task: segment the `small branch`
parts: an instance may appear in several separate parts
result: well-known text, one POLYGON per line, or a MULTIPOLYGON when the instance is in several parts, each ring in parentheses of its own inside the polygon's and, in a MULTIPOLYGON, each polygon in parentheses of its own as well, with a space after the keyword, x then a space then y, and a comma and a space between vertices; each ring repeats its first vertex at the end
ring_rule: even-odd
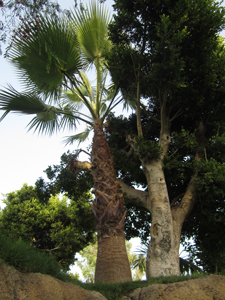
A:
POLYGON ((146 107, 141 103, 140 102, 140 107, 144 110, 146 114, 150 116, 152 120, 160 124, 161 124, 161 121, 155 117, 147 110, 146 111, 146 107))
POLYGON ((57 248, 49 249, 36 249, 39 251, 49 252, 54 251, 60 249, 60 247, 55 247, 57 248))
MULTIPOLYGON (((194 206, 195 202, 195 194, 194 196, 195 190, 195 179, 197 175, 195 174, 192 178, 182 199, 179 205, 177 207, 176 205, 176 213, 179 214, 179 218, 182 222, 182 225, 184 221, 188 216, 192 210, 194 206)), ((175 206, 171 207, 172 211, 175 206)), ((173 212, 174 214, 175 212, 175 211, 173 212)))
POLYGON ((179 195, 174 198, 171 202, 171 206, 175 204, 180 198, 184 196, 184 193, 183 193, 179 195))
POLYGON ((81 152, 83 152, 88 155, 90 156, 92 155, 88 152, 82 149, 80 149, 76 155, 77 158, 81 152))
POLYGON ((131 157, 134 151, 133 148, 128 145, 125 147, 125 148, 120 150, 119 152, 126 155, 127 157, 131 157), (130 147, 129 151, 128 152, 124 149, 128 148, 126 147, 130 147))
POLYGON ((177 148, 169 157, 169 158, 173 156, 175 153, 176 155, 176 152, 181 148, 177 148))
POLYGON ((143 136, 142 126, 141 121, 141 117, 140 100, 140 63, 138 66, 138 70, 137 87, 137 91, 136 108, 137 120, 137 124, 138 136, 141 137, 143 136))
POLYGON ((182 111, 183 110, 179 109, 170 120, 171 123, 174 119, 176 119, 180 114, 181 116, 182 111))

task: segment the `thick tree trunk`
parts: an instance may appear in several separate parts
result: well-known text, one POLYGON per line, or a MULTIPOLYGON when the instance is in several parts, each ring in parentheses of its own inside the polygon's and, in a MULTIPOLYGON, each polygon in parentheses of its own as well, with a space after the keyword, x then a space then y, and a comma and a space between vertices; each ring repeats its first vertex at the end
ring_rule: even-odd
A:
POLYGON ((97 220, 98 244, 98 248, 95 278, 96 282, 102 281, 107 283, 127 281, 132 281, 131 273, 125 245, 124 228, 126 211, 124 211, 123 202, 123 195, 119 191, 120 186, 117 180, 112 157, 101 124, 96 123, 94 130, 94 135, 92 149, 92 163, 91 172, 93 176, 95 188, 94 193, 96 197, 91 206, 97 220))
POLYGON ((124 232, 116 235, 111 235, 107 238, 103 238, 99 237, 98 240, 98 249, 96 266, 95 279, 96 282, 106 282, 107 277, 107 283, 124 282, 131 281, 131 273, 128 259, 126 251, 125 240, 124 232))
POLYGON ((152 222, 150 231, 151 239, 149 246, 146 265, 146 274, 147 278, 154 277, 176 275, 180 275, 179 260, 179 248, 177 249, 175 241, 175 232, 173 226, 173 221, 170 206, 170 204, 161 161, 159 160, 144 165, 144 170, 148 182, 149 196, 151 200, 151 210, 152 222))

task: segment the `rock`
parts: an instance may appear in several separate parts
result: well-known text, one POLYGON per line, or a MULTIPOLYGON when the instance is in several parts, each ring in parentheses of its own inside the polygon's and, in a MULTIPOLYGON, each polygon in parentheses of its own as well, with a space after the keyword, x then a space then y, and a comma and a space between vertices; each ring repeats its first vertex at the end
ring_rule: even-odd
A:
POLYGON ((124 299, 129 300, 196 300, 225 300, 225 277, 221 276, 213 275, 209 275, 209 276, 193 280, 184 281, 170 284, 157 284, 151 285, 147 287, 137 289, 124 299))
POLYGON ((99 293, 95 292, 89 292, 71 283, 66 283, 56 279, 50 276, 37 273, 29 273, 25 274, 21 273, 10 267, 7 267, 0 262, 0 299, 3 300, 108 300, 99 293))
MULTIPOLYGON (((0 300, 107 300, 104 296, 97 292, 89 292, 71 283, 65 283, 50 276, 37 273, 29 273, 25 274, 19 272, 13 268, 7 267, 0 262, 0 300)), ((210 275, 202 278, 169 284, 158 284, 150 285, 147 287, 137 289, 127 296, 122 297, 123 300, 204 300, 225 300, 225 276, 210 275)))

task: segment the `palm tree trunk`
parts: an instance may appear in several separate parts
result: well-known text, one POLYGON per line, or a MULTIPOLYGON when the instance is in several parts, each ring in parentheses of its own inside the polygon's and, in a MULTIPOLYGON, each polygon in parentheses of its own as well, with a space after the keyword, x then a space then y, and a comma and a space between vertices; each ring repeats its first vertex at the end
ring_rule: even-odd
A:
POLYGON ((97 260, 96 264, 95 279, 96 282, 108 282, 106 283, 131 281, 131 273, 125 245, 124 226, 126 213, 123 206, 123 195, 119 193, 120 186, 116 179, 116 173, 114 168, 113 159, 111 155, 110 150, 103 131, 102 125, 98 121, 94 128, 94 135, 92 149, 92 172, 95 188, 94 192, 95 196, 95 200, 91 206, 97 220, 98 244, 97 260))

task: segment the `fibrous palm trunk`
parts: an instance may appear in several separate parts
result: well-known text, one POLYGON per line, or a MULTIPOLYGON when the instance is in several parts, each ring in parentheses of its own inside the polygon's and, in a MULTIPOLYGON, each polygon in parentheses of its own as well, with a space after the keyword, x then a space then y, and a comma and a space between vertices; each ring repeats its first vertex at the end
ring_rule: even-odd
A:
POLYGON ((131 273, 125 245, 124 226, 126 213, 123 206, 123 195, 119 191, 119 184, 116 179, 116 173, 114 168, 113 159, 111 155, 110 150, 103 131, 102 125, 98 121, 94 128, 94 135, 92 149, 92 172, 95 188, 94 193, 96 197, 91 206, 97 220, 98 244, 98 249, 96 266, 95 279, 96 282, 105 282, 110 283, 117 282, 132 281, 131 273))

